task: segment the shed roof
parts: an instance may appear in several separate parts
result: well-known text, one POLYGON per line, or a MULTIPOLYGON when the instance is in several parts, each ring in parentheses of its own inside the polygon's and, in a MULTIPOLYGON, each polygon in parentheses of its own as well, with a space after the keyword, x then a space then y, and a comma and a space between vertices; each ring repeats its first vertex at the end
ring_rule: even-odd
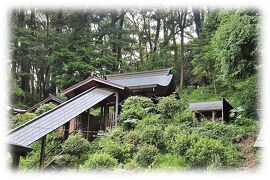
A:
POLYGON ((190 103, 189 107, 190 107, 191 110, 196 111, 201 111, 216 110, 222 110, 223 106, 223 102, 221 101, 214 101, 210 102, 206 102, 194 103, 190 103))
POLYGON ((38 108, 40 106, 46 103, 51 102, 57 102, 55 103, 60 104, 64 102, 64 101, 51 94, 49 94, 49 96, 45 99, 31 107, 26 111, 31 112, 38 108))
POLYGON ((8 144, 16 144, 22 146, 27 146, 31 144, 45 135, 64 124, 91 107, 97 104, 106 98, 113 94, 113 92, 104 89, 96 88, 92 88, 63 103, 51 110, 43 114, 32 120, 17 128, 12 130, 8 135, 8 144))
POLYGON ((107 76, 107 80, 116 84, 127 87, 131 89, 147 88, 151 87, 162 86, 167 86, 171 83, 173 76, 174 75, 170 74, 171 68, 166 68, 168 69, 162 69, 150 71, 146 71, 131 73, 119 74, 113 75, 109 75, 107 76))

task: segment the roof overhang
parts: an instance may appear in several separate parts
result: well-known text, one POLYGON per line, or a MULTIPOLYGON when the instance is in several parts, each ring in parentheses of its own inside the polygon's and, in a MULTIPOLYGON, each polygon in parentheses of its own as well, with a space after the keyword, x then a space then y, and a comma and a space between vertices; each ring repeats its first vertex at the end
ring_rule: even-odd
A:
POLYGON ((16 144, 9 143, 8 145, 9 151, 11 154, 14 154, 25 157, 28 153, 32 151, 32 148, 29 148, 29 147, 16 144))
POLYGON ((129 91, 129 88, 122 86, 112 82, 106 80, 101 78, 95 77, 90 77, 86 79, 85 80, 78 83, 64 90, 63 89, 63 94, 67 96, 71 97, 78 94, 79 93, 81 93, 93 87, 105 88, 109 88, 114 89, 118 91, 129 91))

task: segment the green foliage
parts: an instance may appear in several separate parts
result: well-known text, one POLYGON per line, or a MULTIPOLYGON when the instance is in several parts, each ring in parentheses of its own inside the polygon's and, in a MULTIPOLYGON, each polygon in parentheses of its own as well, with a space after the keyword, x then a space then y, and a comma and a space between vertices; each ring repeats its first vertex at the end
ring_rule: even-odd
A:
POLYGON ((181 155, 179 156, 184 156, 187 152, 200 138, 201 137, 196 134, 187 135, 185 134, 181 134, 183 135, 178 135, 176 138, 175 143, 173 147, 173 149, 175 153, 181 155))
POLYGON ((230 142, 237 142, 247 137, 247 132, 242 128, 238 126, 231 124, 225 124, 221 122, 204 122, 206 123, 202 123, 198 126, 193 128, 193 131, 191 132, 196 133, 202 137, 217 139, 230 142))
POLYGON ((106 144, 104 148, 103 146, 102 152, 104 152, 114 158, 114 159, 118 160, 119 163, 123 163, 128 157, 129 156, 126 148, 124 144, 124 146, 119 143, 109 143, 111 144, 106 144))
POLYGON ((55 157, 54 162, 55 163, 59 166, 65 168, 74 168, 78 167, 79 163, 79 160, 77 156, 73 155, 63 154, 65 155, 60 155, 55 157))
POLYGON ((35 112, 36 115, 38 116, 56 107, 56 105, 52 103, 46 103, 48 104, 44 104, 37 108, 35 112))
POLYGON ((187 167, 187 163, 186 163, 184 158, 178 155, 166 154, 162 155, 158 155, 155 159, 152 165, 152 168, 164 169, 168 170, 177 169, 177 170, 186 168, 187 167))
POLYGON ((188 109, 185 110, 176 114, 174 118, 174 123, 180 124, 181 127, 185 127, 193 125, 193 116, 192 111, 191 111, 188 109))
POLYGON ((142 131, 142 141, 145 143, 153 145, 157 147, 162 151, 164 151, 163 135, 162 131, 163 132, 161 127, 153 125, 149 125, 151 126, 146 126, 142 131))
POLYGON ((28 113, 18 114, 16 115, 11 118, 10 123, 10 129, 13 129, 31 120, 35 118, 37 116, 33 113, 30 113, 26 112, 28 113))
POLYGON ((84 165, 83 167, 84 169, 99 170, 107 170, 112 169, 116 167, 118 163, 117 160, 112 157, 108 154, 104 153, 98 153, 91 155, 84 165))
POLYGON ((159 151, 155 146, 151 145, 143 145, 139 150, 137 153, 136 157, 135 158, 136 162, 142 167, 143 167, 147 168, 146 167, 150 166, 155 159, 159 152, 159 151))
POLYGON ((135 145, 139 145, 142 141, 142 136, 140 131, 138 130, 133 130, 135 131, 131 131, 126 134, 123 138, 123 142, 126 143, 135 145))
POLYGON ((82 154, 87 151, 88 151, 89 147, 89 142, 85 139, 81 133, 77 133, 77 134, 69 136, 69 137, 64 143, 62 147, 63 148, 63 152, 64 154, 68 154, 76 156, 79 158, 80 158, 81 154, 82 154))
POLYGON ((223 145, 221 141, 204 138, 200 138, 194 143, 190 147, 186 152, 185 156, 187 160, 193 167, 197 167, 202 168, 204 167, 213 169, 218 168, 225 167, 227 168, 231 166, 236 166, 240 164, 242 160, 242 155, 232 146, 227 145, 223 145))
POLYGON ((169 96, 161 98, 159 104, 158 102, 157 110, 163 115, 167 118, 172 118, 175 114, 181 110, 181 106, 180 103, 175 97, 171 96, 169 96))

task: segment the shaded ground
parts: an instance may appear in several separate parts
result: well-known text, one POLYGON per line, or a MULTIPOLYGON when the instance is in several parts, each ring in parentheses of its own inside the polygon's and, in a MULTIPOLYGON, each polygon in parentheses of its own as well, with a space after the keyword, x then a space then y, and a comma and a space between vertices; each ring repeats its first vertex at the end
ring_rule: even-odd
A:
POLYGON ((253 146, 255 142, 255 137, 248 137, 248 138, 244 140, 239 143, 240 149, 244 157, 244 161, 242 165, 239 169, 246 170, 244 169, 256 168, 260 165, 260 161, 257 156, 256 154, 256 150, 253 146))

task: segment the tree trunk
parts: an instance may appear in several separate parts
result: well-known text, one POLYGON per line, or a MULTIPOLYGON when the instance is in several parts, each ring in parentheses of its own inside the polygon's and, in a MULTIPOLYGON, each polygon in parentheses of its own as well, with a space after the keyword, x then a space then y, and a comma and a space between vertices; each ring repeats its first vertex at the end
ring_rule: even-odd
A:
POLYGON ((195 31, 197 35, 198 37, 201 31, 201 22, 200 9, 196 9, 192 8, 194 19, 195 27, 195 31))
POLYGON ((157 20, 156 19, 157 23, 155 38, 154 45, 154 50, 152 51, 156 52, 157 51, 157 47, 158 41, 160 30, 161 23, 161 19, 158 13, 157 14, 157 18, 156 16, 157 20))

